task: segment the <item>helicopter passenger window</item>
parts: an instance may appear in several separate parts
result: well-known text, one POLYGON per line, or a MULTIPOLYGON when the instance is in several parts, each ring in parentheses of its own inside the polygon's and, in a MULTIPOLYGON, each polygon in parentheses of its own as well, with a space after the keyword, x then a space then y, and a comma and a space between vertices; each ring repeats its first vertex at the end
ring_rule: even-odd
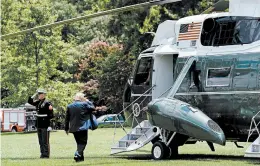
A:
POLYGON ((138 64, 138 66, 136 74, 134 81, 134 84, 137 85, 150 85, 150 80, 151 80, 150 78, 152 66, 152 57, 143 57, 145 58, 141 58, 138 64))
POLYGON ((230 67, 228 68, 209 68, 207 72, 207 76, 206 85, 207 87, 212 86, 229 86, 230 82, 230 74, 231 69, 230 67))
POLYGON ((212 18, 206 19, 203 24, 203 30, 201 36, 201 44, 204 46, 221 46, 230 45, 249 44, 253 42, 258 41, 260 40, 260 18, 250 17, 245 17, 237 16, 239 17, 229 16, 225 16, 227 17, 212 18))

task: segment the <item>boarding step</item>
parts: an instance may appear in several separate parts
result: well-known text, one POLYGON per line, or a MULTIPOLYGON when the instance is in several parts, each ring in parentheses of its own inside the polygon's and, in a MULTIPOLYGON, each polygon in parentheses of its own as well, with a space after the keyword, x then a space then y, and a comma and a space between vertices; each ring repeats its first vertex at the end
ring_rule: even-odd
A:
POLYGON ((119 147, 128 147, 134 142, 136 141, 134 140, 122 140, 120 141, 119 142, 119 147))
POLYGON ((252 144, 251 147, 250 152, 259 152, 260 154, 260 144, 252 144))
POLYGON ((252 152, 260 152, 260 144, 252 144, 252 152))
POLYGON ((111 147, 111 149, 116 150, 126 150, 128 148, 124 147, 111 147))
POLYGON ((141 135, 147 132, 151 127, 144 127, 140 128, 142 127, 137 127, 135 131, 137 132, 135 133, 141 135))
POLYGON ((127 134, 122 138, 115 144, 111 147, 111 154, 115 154, 118 153, 131 151, 136 150, 142 147, 148 143, 154 138, 160 134, 159 128, 156 127, 151 125, 148 120, 142 121, 139 125, 134 128, 127 134))
POLYGON ((125 139, 130 140, 136 140, 142 136, 142 134, 127 134, 127 138, 125 139))
POLYGON ((260 135, 248 148, 245 153, 245 157, 260 158, 260 135))

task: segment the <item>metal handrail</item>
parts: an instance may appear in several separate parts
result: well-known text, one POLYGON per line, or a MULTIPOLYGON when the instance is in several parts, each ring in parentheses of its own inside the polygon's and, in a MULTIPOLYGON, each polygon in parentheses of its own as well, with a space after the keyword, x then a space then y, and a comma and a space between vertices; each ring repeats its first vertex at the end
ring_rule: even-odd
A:
POLYGON ((172 86, 169 88, 161 94, 158 98, 162 97, 162 96, 172 88, 172 86))
POLYGON ((249 132, 248 130, 248 135, 247 142, 248 142, 250 137, 253 133, 254 131, 258 131, 257 132, 260 138, 260 133, 258 129, 258 127, 260 123, 260 120, 257 124, 255 120, 255 119, 259 114, 260 116, 260 110, 257 114, 252 117, 249 132), (253 125, 254 123, 254 127, 252 130, 253 125))
POLYGON ((116 115, 118 115, 122 113, 123 112, 128 108, 139 99, 142 97, 153 88, 157 85, 154 85, 146 91, 140 96, 135 100, 132 102, 125 108, 120 112, 116 115))
MULTIPOLYGON (((126 134, 128 133, 126 131, 124 125, 128 119, 132 116, 133 113, 132 113, 129 115, 130 116, 126 118, 125 122, 121 123, 118 118, 117 115, 116 117, 118 120, 118 122, 116 120, 115 125, 113 140, 113 144, 114 142, 114 140, 116 132, 116 127, 117 123, 118 123, 120 124, 122 129, 123 129, 126 134)), ((134 103, 146 94, 148 94, 146 93, 153 89, 156 85, 154 85, 146 91, 140 96, 135 100, 132 102, 120 112, 117 114, 118 116, 119 115, 132 105, 134 103)), ((144 100, 148 97, 146 96, 145 98, 140 104, 144 102, 144 100)), ((138 122, 137 123, 140 125, 138 122)))
MULTIPOLYGON (((130 106, 135 102, 142 97, 149 91, 157 85, 154 85, 150 88, 139 97, 131 103, 125 108, 120 112, 116 115, 118 115, 125 111, 130 106)), ((126 132, 123 126, 125 123, 133 113, 132 112, 128 118, 127 118, 123 124, 121 122, 117 122, 120 123, 120 124, 125 132, 126 132)), ((169 88, 161 94, 158 98, 160 98, 162 96, 172 88, 171 86, 170 88, 169 88)), ((148 96, 146 96, 143 101, 140 102, 141 105, 147 97, 148 96)), ((144 109, 143 107, 142 110, 144 109)))

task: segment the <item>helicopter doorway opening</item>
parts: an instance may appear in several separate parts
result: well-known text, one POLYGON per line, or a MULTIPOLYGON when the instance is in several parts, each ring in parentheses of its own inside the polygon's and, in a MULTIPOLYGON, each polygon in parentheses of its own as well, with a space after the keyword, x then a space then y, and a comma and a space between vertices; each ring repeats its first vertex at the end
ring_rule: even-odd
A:
MULTIPOLYGON (((125 116, 126 118, 130 116, 130 115, 134 116, 138 118, 138 122, 142 122, 142 121, 147 119, 147 117, 146 112, 142 111, 138 111, 138 114, 132 114, 135 107, 137 104, 139 108, 142 109, 147 106, 148 103, 152 100, 152 96, 151 91, 153 83, 152 82, 153 73, 154 69, 153 68, 154 64, 153 54, 145 54, 145 55, 139 58, 133 71, 133 73, 126 88, 124 98, 124 107, 128 107, 130 103, 134 103, 129 107, 129 111, 125 112, 125 116)), ((139 123, 137 123, 130 118, 128 124, 132 126, 135 126, 139 123)))
POLYGON ((124 92, 124 108, 128 107, 132 102, 133 104, 124 112, 126 120, 128 118, 127 122, 129 126, 135 127, 136 125, 144 120, 148 120, 146 111, 141 111, 135 119, 139 122, 132 121, 133 117, 129 117, 133 112, 133 106, 138 104, 141 110, 146 110, 147 104, 152 100, 161 97, 165 97, 169 91, 174 82, 173 80, 174 76, 174 72, 177 58, 178 58, 178 54, 173 53, 171 54, 146 54, 139 57, 132 75, 129 80, 124 92))

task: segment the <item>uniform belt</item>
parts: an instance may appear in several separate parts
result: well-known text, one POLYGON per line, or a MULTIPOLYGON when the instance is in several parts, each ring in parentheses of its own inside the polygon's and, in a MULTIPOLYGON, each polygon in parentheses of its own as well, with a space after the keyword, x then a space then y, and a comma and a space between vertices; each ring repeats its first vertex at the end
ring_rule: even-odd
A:
POLYGON ((40 117, 47 117, 47 114, 38 114, 35 116, 40 117))

